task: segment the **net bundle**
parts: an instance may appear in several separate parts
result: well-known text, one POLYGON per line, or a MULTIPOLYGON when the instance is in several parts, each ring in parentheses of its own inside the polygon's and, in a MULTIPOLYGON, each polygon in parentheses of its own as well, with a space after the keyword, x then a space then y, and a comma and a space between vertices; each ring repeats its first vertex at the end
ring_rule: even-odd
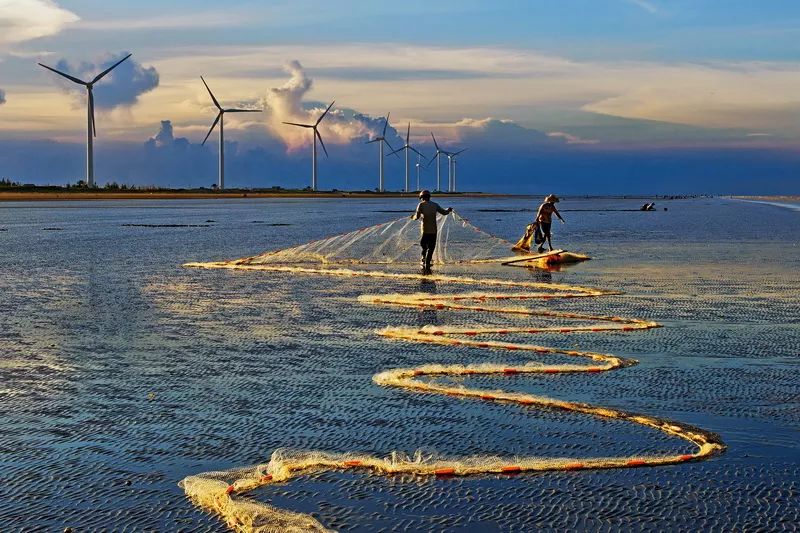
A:
MULTIPOLYGON (((420 221, 407 217, 402 218, 281 250, 270 252, 236 261, 240 265, 325 263, 334 264, 382 264, 419 262, 420 256, 420 221)), ((438 264, 474 262, 496 259, 508 256, 513 243, 484 232, 454 212, 449 215, 439 215, 437 219, 438 225, 437 244, 433 261, 438 264)))

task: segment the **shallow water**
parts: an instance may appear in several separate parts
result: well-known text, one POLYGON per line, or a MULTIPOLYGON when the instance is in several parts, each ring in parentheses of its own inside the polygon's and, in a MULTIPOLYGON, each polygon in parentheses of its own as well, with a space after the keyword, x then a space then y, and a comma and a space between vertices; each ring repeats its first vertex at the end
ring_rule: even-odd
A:
MULTIPOLYGON (((531 410, 379 388, 370 381, 373 374, 388 368, 432 362, 525 360, 521 355, 386 341, 373 331, 387 325, 462 324, 509 319, 448 312, 366 307, 355 300, 364 293, 460 290, 445 284, 183 269, 181 263, 243 257, 396 218, 398 210, 415 206, 407 200, 159 201, 0 204, 0 384, 0 530, 63 529, 224 530, 223 524, 187 501, 177 483, 186 475, 262 462, 278 447, 376 453, 423 448, 445 456, 479 453, 582 457, 678 451, 687 445, 646 429, 579 415, 531 410), (193 227, 152 227, 126 225, 189 225, 193 227)), ((568 224, 554 224, 554 244, 596 258, 558 273, 484 265, 469 272, 476 276, 542 280, 623 290, 626 295, 546 304, 555 308, 655 319, 667 327, 643 333, 536 337, 536 343, 610 352, 640 360, 640 365, 600 375, 473 378, 472 384, 584 401, 676 419, 720 433, 730 449, 711 461, 669 467, 456 479, 387 478, 356 473, 324 473, 257 490, 254 496, 287 509, 309 512, 329 527, 345 530, 406 529, 410 530, 657 529, 782 530, 799 524, 800 446, 800 316, 800 212, 779 206, 720 199, 659 201, 655 212, 611 211, 637 208, 644 200, 564 200, 560 205, 568 224)), ((514 241, 536 207, 520 199, 461 199, 448 202, 480 228, 514 241)))

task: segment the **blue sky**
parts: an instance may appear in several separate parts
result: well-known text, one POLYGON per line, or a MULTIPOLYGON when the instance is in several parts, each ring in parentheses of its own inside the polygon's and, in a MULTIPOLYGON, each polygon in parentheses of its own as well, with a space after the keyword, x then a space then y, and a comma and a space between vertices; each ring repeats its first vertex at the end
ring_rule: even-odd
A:
MULTIPOLYGON (((237 145, 242 185, 304 180, 309 138, 280 126, 281 119, 311 119, 324 103, 336 98, 338 111, 322 131, 331 153, 329 184, 343 189, 369 183, 375 162, 362 161, 363 142, 381 128, 379 117, 392 110, 393 126, 412 121, 414 140, 428 152, 430 130, 450 146, 473 144, 459 171, 466 188, 486 190, 499 187, 491 175, 499 160, 517 189, 539 185, 523 178, 542 151, 553 155, 566 189, 586 188, 587 157, 610 193, 635 184, 634 178, 613 179, 632 172, 625 158, 638 161, 647 154, 671 154, 663 186, 697 187, 701 174, 717 187, 743 190, 753 186, 752 174, 761 172, 775 190, 798 188, 791 178, 800 135, 800 1, 625 0, 377 2, 295 0, 271 2, 241 1, 100 1, 0 0, 0 87, 6 101, 0 104, 0 174, 21 180, 62 183, 80 171, 85 124, 85 98, 36 65, 36 61, 84 72, 99 69, 124 51, 134 52, 132 68, 98 84, 95 94, 110 104, 98 113, 98 165, 103 146, 112 146, 121 169, 104 170, 137 182, 169 183, 184 164, 141 167, 135 174, 146 142, 169 120, 173 139, 187 139, 193 155, 173 153, 171 157, 213 158, 215 146, 198 147, 214 116, 199 75, 204 75, 221 101, 266 109, 264 113, 226 122, 227 141, 237 145), (60 163, 48 169, 26 164, 25 145, 48 148, 60 163), (266 154, 279 175, 265 177, 252 153, 266 154), (753 155, 731 168, 721 154, 753 155), (309 86, 305 90, 273 91, 304 80, 309 86), (706 154, 713 179, 696 162, 699 154, 706 154)), ((196 169, 197 181, 204 184, 215 172, 196 169)))

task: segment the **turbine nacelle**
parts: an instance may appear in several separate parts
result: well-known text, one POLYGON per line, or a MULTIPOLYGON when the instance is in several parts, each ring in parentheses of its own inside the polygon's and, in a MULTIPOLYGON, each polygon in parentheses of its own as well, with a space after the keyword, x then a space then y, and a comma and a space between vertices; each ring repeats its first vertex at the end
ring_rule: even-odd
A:
POLYGON ((219 111, 210 129, 201 144, 204 145, 212 132, 223 116, 227 112, 239 113, 246 112, 260 112, 263 110, 253 109, 240 109, 232 108, 226 109, 222 108, 215 96, 201 75, 201 79, 207 90, 215 106, 219 111))
POLYGON ((96 128, 93 91, 94 85, 115 68, 130 57, 130 53, 123 58, 95 76, 92 80, 86 81, 41 63, 37 63, 42 67, 63 77, 75 83, 86 87, 88 95, 87 126, 87 152, 86 175, 86 184, 90 187, 94 187, 93 160, 93 138, 96 137, 96 128))
POLYGON ((66 73, 41 63, 37 63, 42 67, 55 73, 77 84, 85 86, 88 92, 88 98, 89 114, 91 118, 91 132, 94 137, 96 137, 96 131, 93 90, 94 85, 115 68, 130 57, 133 54, 129 54, 97 75, 90 81, 85 81, 66 73))
POLYGON ((316 150, 316 142, 318 139, 327 159, 328 153, 318 129, 318 126, 333 106, 335 102, 335 100, 331 102, 331 103, 319 117, 314 124, 306 124, 282 121, 283 124, 292 125, 298 127, 309 128, 313 130, 312 139, 312 189, 317 190, 317 182, 316 175, 317 171, 316 150))

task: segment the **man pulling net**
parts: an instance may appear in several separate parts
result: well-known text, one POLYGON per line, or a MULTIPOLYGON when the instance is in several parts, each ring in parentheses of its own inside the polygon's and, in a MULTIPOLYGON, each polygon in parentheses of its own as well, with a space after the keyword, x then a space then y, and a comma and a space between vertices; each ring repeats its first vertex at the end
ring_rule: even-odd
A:
POLYGON ((427 190, 422 190, 419 195, 420 201, 412 218, 415 220, 422 218, 420 246, 421 246, 421 269, 423 274, 430 274, 435 249, 438 235, 437 214, 447 215, 453 212, 452 206, 446 210, 431 200, 431 193, 427 190))

